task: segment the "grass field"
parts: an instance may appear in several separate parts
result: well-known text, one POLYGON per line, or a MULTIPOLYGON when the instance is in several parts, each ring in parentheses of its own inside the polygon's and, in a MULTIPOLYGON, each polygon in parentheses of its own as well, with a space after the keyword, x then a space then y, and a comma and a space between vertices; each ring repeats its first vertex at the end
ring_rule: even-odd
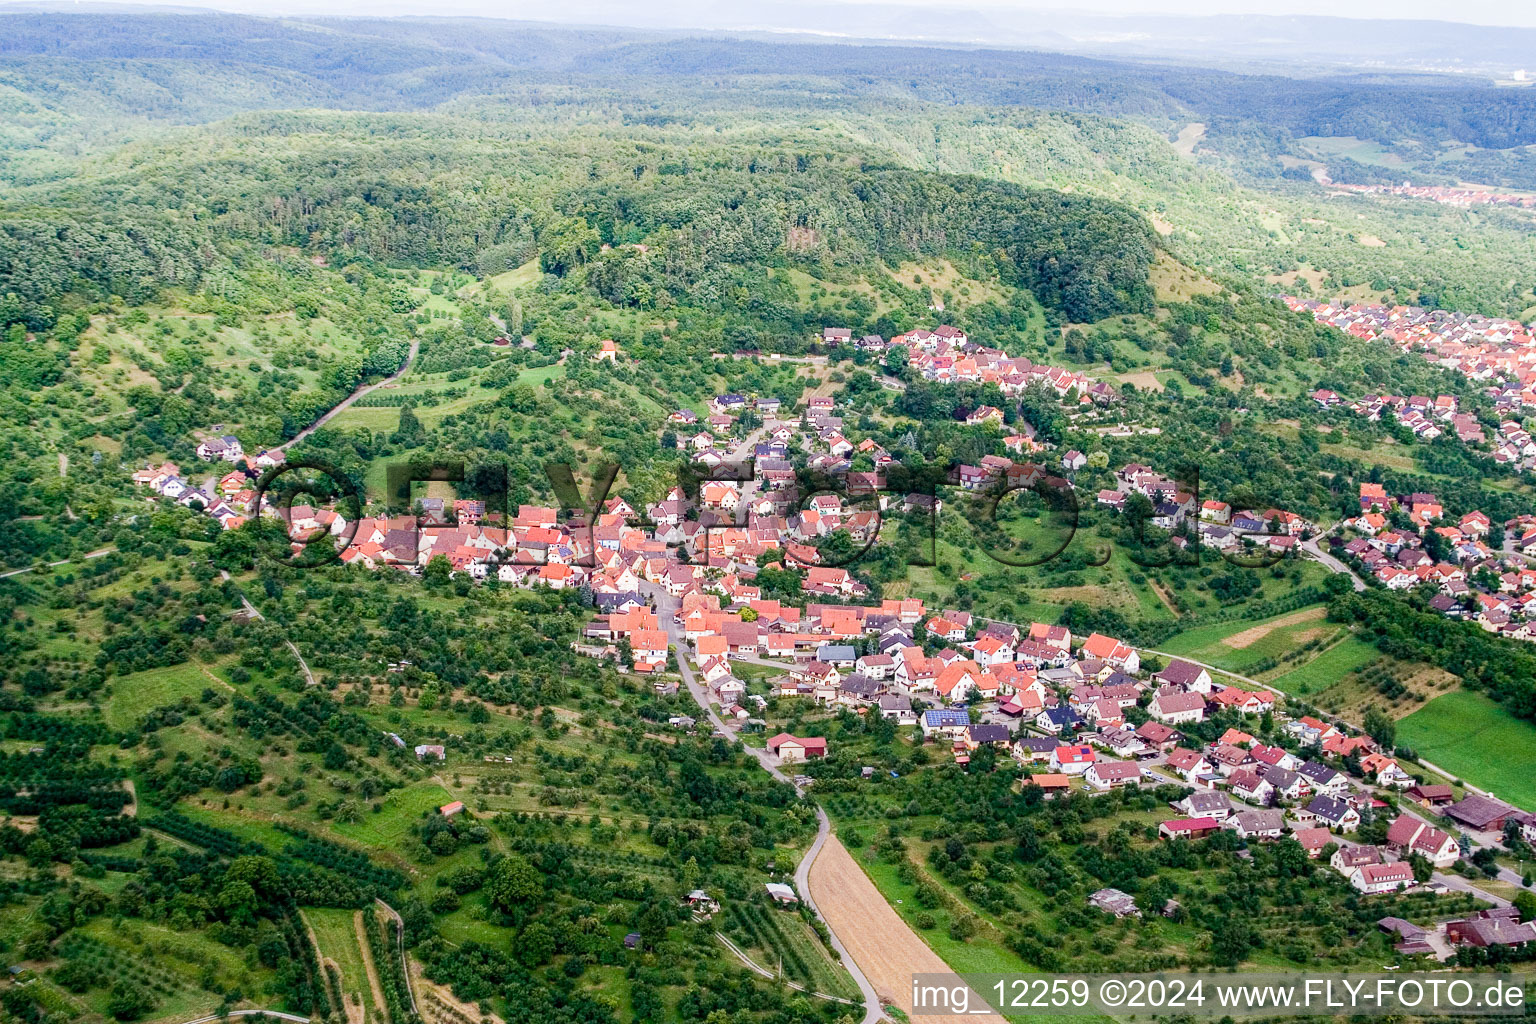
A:
POLYGON ((1276 659, 1310 640, 1336 634, 1343 628, 1323 621, 1324 608, 1313 606, 1262 620, 1237 620, 1199 626, 1176 635, 1160 645, 1158 649, 1172 654, 1191 658, 1231 672, 1250 674, 1269 659, 1276 659))
POLYGON ((354 925, 355 911, 350 909, 310 908, 304 911, 304 916, 313 931, 321 955, 335 962, 341 974, 343 997, 348 1004, 371 1004, 372 997, 354 925))
POLYGON ((1305 695, 1327 688, 1379 656, 1379 652, 1369 644, 1350 635, 1324 651, 1312 660, 1271 680, 1277 688, 1287 693, 1305 695))
POLYGON ((431 782, 421 782, 391 792, 378 813, 369 813, 358 824, 338 823, 333 826, 337 832, 351 839, 372 846, 390 847, 427 813, 444 804, 451 802, 453 798, 442 786, 431 782))
POLYGON ((1503 800, 1527 810, 1536 809, 1536 725, 1513 717, 1490 698, 1472 691, 1462 690, 1438 696, 1418 711, 1398 721, 1397 742, 1416 750, 1421 756, 1503 800))
POLYGON ((180 665, 150 670, 121 677, 112 682, 113 694, 105 705, 104 716, 107 724, 116 729, 127 729, 138 723, 144 714, 155 708, 174 703, 184 697, 198 698, 207 687, 220 688, 193 662, 180 665))

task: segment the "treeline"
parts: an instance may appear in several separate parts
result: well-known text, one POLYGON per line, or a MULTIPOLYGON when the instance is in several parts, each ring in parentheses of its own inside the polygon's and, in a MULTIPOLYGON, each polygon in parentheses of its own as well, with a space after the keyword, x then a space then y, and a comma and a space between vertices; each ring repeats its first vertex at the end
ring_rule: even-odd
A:
POLYGON ((1341 594, 1329 605, 1328 616, 1333 621, 1359 624, 1359 635, 1384 653, 1406 661, 1430 663, 1459 677, 1468 685, 1484 691, 1517 717, 1536 721, 1536 654, 1521 644, 1498 638, 1472 623, 1457 621, 1416 607, 1408 600, 1378 592, 1341 594))

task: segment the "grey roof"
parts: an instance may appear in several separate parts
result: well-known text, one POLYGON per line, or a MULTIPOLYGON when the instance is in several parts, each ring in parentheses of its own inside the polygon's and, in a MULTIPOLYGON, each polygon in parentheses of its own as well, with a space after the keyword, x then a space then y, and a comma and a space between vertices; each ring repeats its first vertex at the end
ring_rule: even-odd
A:
POLYGON ((851 661, 856 659, 857 655, 854 647, 846 645, 824 645, 817 650, 817 660, 822 662, 843 661, 851 661))
POLYGON ((1232 804, 1230 799, 1226 793, 1213 790, 1199 790, 1189 795, 1185 801, 1187 812, 1192 816, 1198 816, 1207 815, 1214 811, 1231 810, 1232 804))
POLYGON ((1320 794, 1314 797, 1307 805, 1306 810, 1322 819, 1335 823, 1339 822, 1353 809, 1347 801, 1342 799, 1320 794))
POLYGON ((971 740, 977 743, 989 743, 1006 742, 1011 739, 1011 734, 1006 726, 994 724, 973 724, 968 727, 968 733, 971 740))

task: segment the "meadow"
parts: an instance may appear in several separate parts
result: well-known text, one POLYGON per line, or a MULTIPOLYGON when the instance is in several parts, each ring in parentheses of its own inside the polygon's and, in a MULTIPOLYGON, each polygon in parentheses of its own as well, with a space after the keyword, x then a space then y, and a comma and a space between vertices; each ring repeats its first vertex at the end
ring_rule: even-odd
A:
POLYGON ((1536 810, 1536 724, 1515 718, 1488 697, 1470 690, 1460 690, 1437 697, 1420 710, 1398 721, 1397 742, 1414 749, 1423 757, 1456 776, 1526 810, 1536 810))

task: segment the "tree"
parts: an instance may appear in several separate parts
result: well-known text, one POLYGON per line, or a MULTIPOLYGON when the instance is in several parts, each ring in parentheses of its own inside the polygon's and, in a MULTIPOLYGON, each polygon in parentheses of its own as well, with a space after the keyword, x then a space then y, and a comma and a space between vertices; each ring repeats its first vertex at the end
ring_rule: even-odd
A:
POLYGON ((486 886, 487 895, 491 904, 508 913, 525 906, 537 899, 543 889, 543 880, 537 869, 523 857, 512 853, 499 861, 491 871, 486 886))
POLYGON ((542 965, 550 959, 556 950, 554 937, 548 926, 539 921, 534 921, 525 926, 514 942, 513 951, 518 960, 526 967, 531 969, 542 965))
POLYGON ((1212 929, 1211 955, 1214 963, 1220 966, 1235 966, 1245 959, 1258 937, 1248 918, 1241 914, 1229 914, 1223 916, 1212 929))
POLYGON ((1374 740, 1385 750, 1393 749, 1395 738, 1395 722, 1385 713, 1379 709, 1374 707, 1367 710, 1364 716, 1363 725, 1366 732, 1374 740))

